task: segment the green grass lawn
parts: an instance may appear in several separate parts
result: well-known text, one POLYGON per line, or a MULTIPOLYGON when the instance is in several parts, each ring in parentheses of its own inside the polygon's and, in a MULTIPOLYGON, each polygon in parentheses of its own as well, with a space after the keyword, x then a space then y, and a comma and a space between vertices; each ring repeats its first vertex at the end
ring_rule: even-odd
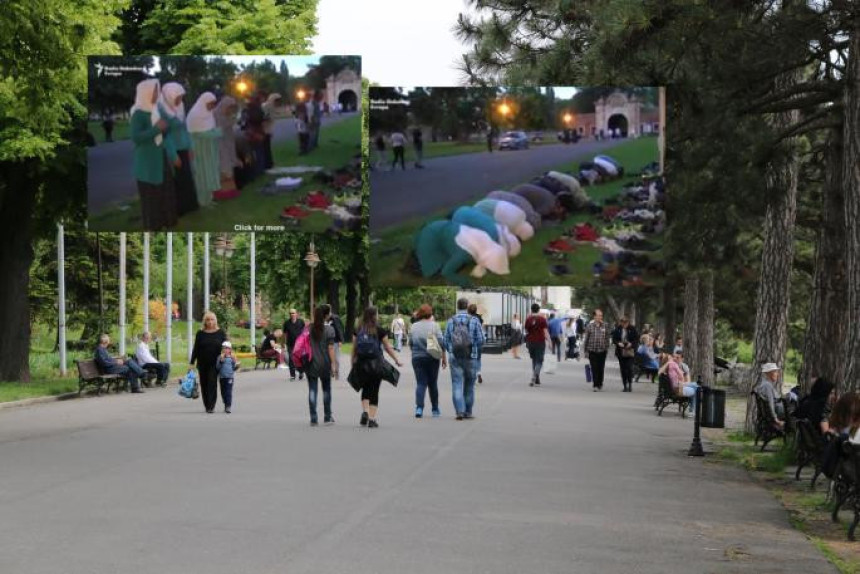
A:
MULTIPOLYGON (((113 132, 112 136, 114 141, 126 140, 130 138, 129 125, 126 120, 115 120, 113 132)), ((88 132, 93 135, 93 136, 98 144, 105 143, 105 133, 101 121, 88 121, 88 132)))
MULTIPOLYGON (((494 275, 490 273, 480 280, 472 280, 477 284, 491 286, 520 285, 528 284, 589 285, 595 281, 591 266, 601 258, 601 251, 590 245, 580 245, 563 260, 551 259, 543 253, 544 246, 575 224, 588 221, 597 226, 606 226, 592 215, 579 213, 573 215, 563 222, 543 225, 530 240, 523 242, 521 254, 510 262, 511 271, 510 275, 494 275), (549 271, 554 264, 567 264, 570 274, 556 275, 549 271)), ((371 248, 371 276, 374 284, 407 287, 426 285, 447 285, 446 280, 440 276, 425 278, 406 269, 415 235, 427 222, 446 217, 453 207, 414 219, 384 231, 373 238, 371 248)), ((624 143, 606 152, 623 164, 628 173, 635 172, 647 163, 657 160, 657 147, 655 138, 643 138, 624 143)), ((628 177, 601 185, 586 188, 588 195, 598 201, 617 196, 624 184, 636 179, 628 177)), ((554 169, 561 171, 574 171, 586 157, 578 157, 554 169)), ((659 283, 663 278, 646 275, 643 279, 649 283, 659 283)), ((484 196, 483 192, 463 201, 463 205, 476 201, 484 196)), ((660 260, 661 252, 652 253, 652 259, 660 260)), ((658 236, 648 239, 660 243, 662 239, 658 236)), ((520 182, 510 182, 509 188, 516 187, 520 182)))
MULTIPOLYGON (((247 185, 237 199, 213 204, 181 217, 174 231, 233 231, 235 225, 283 226, 279 216, 283 208, 300 202, 308 192, 316 190, 333 191, 310 179, 313 174, 305 174, 305 181, 298 190, 276 196, 265 196, 259 193, 259 189, 277 177, 266 175, 247 185)), ((306 156, 298 156, 298 142, 293 139, 276 143, 273 147, 273 155, 276 166, 293 166, 297 165, 318 166, 333 169, 347 165, 355 154, 360 153, 360 116, 354 116, 322 128, 320 136, 320 146, 306 156)), ((142 231, 139 202, 135 200, 127 204, 114 207, 89 219, 91 229, 105 231, 142 231)), ((324 212, 311 212, 310 216, 301 220, 298 226, 287 226, 286 230, 317 233, 325 232, 332 225, 332 217, 324 212)))

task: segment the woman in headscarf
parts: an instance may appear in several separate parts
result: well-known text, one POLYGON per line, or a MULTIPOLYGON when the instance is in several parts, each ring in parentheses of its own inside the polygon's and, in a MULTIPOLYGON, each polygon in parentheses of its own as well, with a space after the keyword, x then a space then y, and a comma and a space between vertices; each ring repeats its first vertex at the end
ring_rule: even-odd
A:
POLYGON ((274 131, 274 119, 273 114, 278 103, 282 96, 278 93, 274 93, 269 95, 265 102, 262 104, 262 108, 264 117, 263 127, 264 133, 264 165, 267 170, 274 166, 272 150, 272 139, 274 131))
POLYGON ((798 419, 807 419, 812 425, 823 433, 829 430, 829 422, 831 411, 830 404, 834 387, 833 383, 823 377, 818 377, 812 386, 808 395, 802 398, 793 416, 798 419))
POLYGON ((185 90, 179 83, 171 82, 162 86, 161 100, 159 106, 159 111, 163 119, 167 121, 168 129, 165 138, 178 155, 178 161, 174 176, 174 185, 177 204, 177 214, 181 216, 199 208, 192 170, 193 154, 191 140, 185 124, 186 115, 183 100, 185 90))
POLYGON ((160 115, 157 103, 160 95, 159 83, 158 79, 147 79, 137 85, 135 103, 131 110, 130 129, 134 150, 133 170, 137 181, 141 204, 143 228, 147 231, 156 231, 172 227, 176 222, 176 201, 173 186, 173 173, 170 163, 178 159, 176 154, 163 135, 168 131, 168 124, 160 115))
POLYGON ((216 124, 221 130, 222 134, 219 142, 220 192, 221 198, 228 198, 238 196, 238 189, 235 177, 234 170, 243 166, 237 154, 237 148, 236 135, 234 130, 238 109, 238 105, 235 99, 226 95, 217 105, 214 112, 216 124))
POLYGON ((222 133, 217 126, 213 112, 216 104, 216 96, 210 92, 204 92, 198 99, 188 114, 186 123, 195 153, 195 158, 193 164, 193 170, 198 202, 200 206, 210 205, 212 201, 212 193, 220 188, 220 176, 219 143, 222 133))

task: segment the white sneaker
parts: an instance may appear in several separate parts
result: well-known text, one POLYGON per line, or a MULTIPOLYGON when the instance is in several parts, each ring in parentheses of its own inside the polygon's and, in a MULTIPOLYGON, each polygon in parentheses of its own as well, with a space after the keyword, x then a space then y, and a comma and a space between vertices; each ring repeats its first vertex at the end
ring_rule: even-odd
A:
POLYGON ((288 366, 283 364, 280 364, 277 368, 281 370, 285 370, 288 369, 288 366))

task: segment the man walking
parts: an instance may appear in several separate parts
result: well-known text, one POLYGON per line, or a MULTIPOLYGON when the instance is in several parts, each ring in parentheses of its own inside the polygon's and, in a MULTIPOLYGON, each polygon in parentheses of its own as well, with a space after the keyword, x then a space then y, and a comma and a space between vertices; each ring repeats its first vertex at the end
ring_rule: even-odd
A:
POLYGON ((478 319, 468 313, 469 300, 462 298, 457 301, 457 313, 448 321, 444 335, 444 346, 449 355, 449 363, 452 381, 452 389, 453 401, 457 420, 473 419, 472 413, 475 397, 474 397, 478 357, 484 342, 483 332, 478 319))
POLYGON ((423 157, 423 135, 422 131, 420 127, 416 127, 412 132, 413 140, 413 144, 416 158, 415 163, 415 168, 424 168, 422 161, 423 157))
POLYGON ((106 334, 102 334, 99 339, 99 344, 96 349, 94 359, 100 373, 105 374, 114 374, 122 376, 129 382, 132 393, 141 393, 145 392, 140 388, 140 377, 144 376, 144 371, 135 361, 113 358, 108 351, 108 347, 110 343, 110 337, 106 334))
POLYGON ((548 324, 548 329, 550 337, 552 351, 556 356, 557 361, 561 363, 562 347, 562 339, 564 328, 563 323, 563 319, 554 315, 556 314, 551 314, 548 324))
POLYGON ((400 313, 397 313, 391 325, 391 330, 394 340, 394 345, 395 351, 400 352, 402 349, 402 344, 406 328, 405 323, 400 313))
POLYGON ((588 354, 588 358, 592 373, 593 385, 593 391, 596 392, 602 390, 604 378, 605 361, 606 359, 609 339, 607 335, 607 327, 603 320, 603 314, 601 309, 595 309, 593 318, 586 327, 584 336, 583 347, 584 351, 588 354))
POLYGON ((394 171, 398 162, 400 162, 401 166, 404 171, 406 170, 405 163, 405 153, 406 137, 401 131, 396 131, 391 134, 390 139, 391 147, 392 145, 393 158, 391 166, 391 171, 394 171))
POLYGON ((167 380, 169 376, 170 364, 161 362, 152 355, 149 346, 152 338, 150 332, 146 331, 141 336, 136 349, 135 357, 139 365, 145 370, 150 370, 156 372, 157 379, 156 384, 164 384, 167 380))
MULTIPOLYGON (((299 336, 305 328, 305 324, 303 320, 299 318, 297 311, 295 308, 289 310, 289 318, 283 323, 283 331, 285 339, 285 343, 287 348, 288 364, 290 375, 290 381, 294 381, 296 377, 296 367, 292 358, 293 348, 299 336)), ((300 381, 303 377, 302 368, 298 368, 300 381)))
POLYGON ((551 341, 548 329, 548 324, 545 318, 539 313, 540 309, 540 305, 534 302, 531 307, 531 313, 527 318, 524 324, 526 346, 532 362, 532 375, 529 386, 532 387, 540 385, 540 374, 544 359, 547 342, 551 341))

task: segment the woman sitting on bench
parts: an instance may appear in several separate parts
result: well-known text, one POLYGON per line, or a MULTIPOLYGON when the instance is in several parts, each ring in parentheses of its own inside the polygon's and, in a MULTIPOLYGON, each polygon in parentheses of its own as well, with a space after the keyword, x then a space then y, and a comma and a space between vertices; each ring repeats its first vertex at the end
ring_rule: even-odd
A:
POLYGON ((691 398, 691 408, 692 412, 696 412, 696 395, 697 383, 684 383, 685 378, 683 371, 672 355, 665 353, 661 353, 660 358, 660 367, 658 371, 659 375, 666 374, 669 378, 671 382, 673 392, 678 396, 682 396, 691 398))
POLYGON ((834 387, 833 383, 823 377, 818 377, 815 381, 808 395, 801 399, 797 408, 794 413, 795 418, 808 420, 814 428, 818 429, 823 434, 828 432, 830 428, 829 423, 830 414, 831 410, 830 405, 831 397, 834 392, 834 387))
POLYGON ((652 385, 658 373, 659 368, 658 355, 654 350, 652 338, 646 334, 641 336, 640 340, 640 344, 637 350, 637 355, 641 366, 640 371, 650 377, 652 385))

